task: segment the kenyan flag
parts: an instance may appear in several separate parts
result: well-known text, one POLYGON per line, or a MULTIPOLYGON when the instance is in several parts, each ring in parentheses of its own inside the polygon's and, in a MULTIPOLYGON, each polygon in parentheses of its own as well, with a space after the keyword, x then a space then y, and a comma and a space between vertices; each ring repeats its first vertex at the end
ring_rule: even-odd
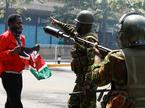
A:
POLYGON ((31 68, 30 66, 30 72, 39 80, 49 78, 52 74, 52 73, 48 66, 44 60, 39 54, 39 53, 34 54, 36 53, 32 53, 30 56, 30 64, 31 68))
POLYGON ((44 65, 40 71, 38 71, 34 68, 30 68, 31 73, 39 80, 49 78, 52 74, 47 65, 44 65))

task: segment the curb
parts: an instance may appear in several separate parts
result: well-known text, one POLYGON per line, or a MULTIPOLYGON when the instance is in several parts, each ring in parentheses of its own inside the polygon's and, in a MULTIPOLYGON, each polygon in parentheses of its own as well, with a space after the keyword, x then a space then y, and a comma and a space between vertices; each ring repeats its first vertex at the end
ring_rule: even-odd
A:
POLYGON ((71 65, 69 64, 48 64, 49 67, 69 67, 71 65))

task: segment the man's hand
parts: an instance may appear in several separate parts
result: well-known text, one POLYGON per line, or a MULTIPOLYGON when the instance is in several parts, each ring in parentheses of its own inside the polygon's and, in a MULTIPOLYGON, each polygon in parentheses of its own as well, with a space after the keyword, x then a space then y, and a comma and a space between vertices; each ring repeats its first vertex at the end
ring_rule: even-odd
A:
POLYGON ((40 48, 40 46, 41 45, 37 44, 33 47, 29 48, 25 47, 21 47, 21 52, 26 52, 24 53, 30 54, 34 51, 35 51, 39 52, 40 48))
POLYGON ((39 52, 40 48, 40 46, 41 45, 37 44, 35 46, 31 48, 32 51, 36 51, 39 52))
POLYGON ((11 52, 11 54, 19 54, 21 51, 22 47, 15 47, 11 52))
POLYGON ((93 51, 96 53, 94 54, 100 58, 102 58, 102 56, 99 50, 98 46, 98 42, 96 42, 93 47, 93 51))
POLYGON ((39 52, 40 48, 40 45, 39 44, 35 45, 35 46, 31 48, 21 47, 15 47, 11 52, 11 54, 19 54, 23 52, 23 51, 27 53, 28 54, 33 53, 31 52, 35 51, 39 52))

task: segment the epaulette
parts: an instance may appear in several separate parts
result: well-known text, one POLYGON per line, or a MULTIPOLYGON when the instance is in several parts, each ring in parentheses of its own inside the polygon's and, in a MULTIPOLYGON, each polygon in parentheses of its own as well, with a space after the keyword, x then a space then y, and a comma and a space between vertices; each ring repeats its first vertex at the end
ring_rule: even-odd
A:
POLYGON ((98 42, 98 38, 97 34, 93 33, 88 33, 85 37, 86 40, 93 40, 94 42, 98 42))
POLYGON ((124 60, 125 59, 123 54, 121 50, 115 50, 111 51, 108 55, 108 59, 113 59, 124 60))

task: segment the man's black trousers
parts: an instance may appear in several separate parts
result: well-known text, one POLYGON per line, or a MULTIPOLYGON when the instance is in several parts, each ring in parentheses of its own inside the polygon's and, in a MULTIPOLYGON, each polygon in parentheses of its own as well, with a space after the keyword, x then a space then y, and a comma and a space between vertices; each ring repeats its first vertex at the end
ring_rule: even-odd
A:
POLYGON ((8 73, 3 72, 5 73, 2 75, 2 83, 7 95, 7 100, 5 104, 5 108, 23 108, 23 106, 21 102, 21 98, 22 84, 22 74, 8 73))

